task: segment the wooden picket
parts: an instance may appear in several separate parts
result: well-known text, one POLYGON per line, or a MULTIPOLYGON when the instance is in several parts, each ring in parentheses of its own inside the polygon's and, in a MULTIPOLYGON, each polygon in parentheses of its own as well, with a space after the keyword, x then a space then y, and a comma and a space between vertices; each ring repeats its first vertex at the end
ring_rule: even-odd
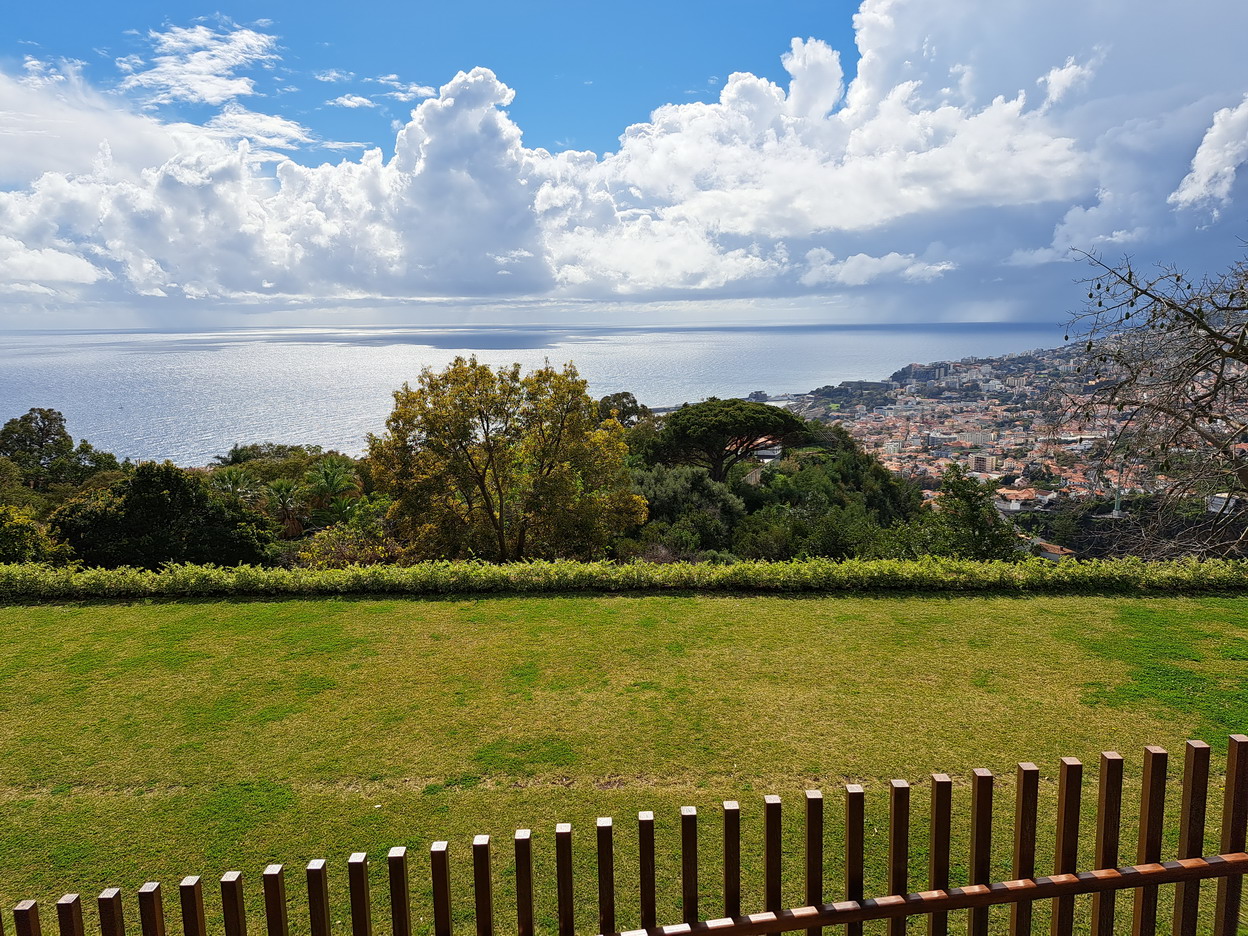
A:
MULTIPOLYGON (((825 904, 824 795, 815 789, 804 794, 803 907, 785 909, 782 903, 783 855, 781 797, 764 796, 761 912, 741 915, 741 807, 735 800, 722 803, 723 853, 722 918, 706 919, 699 906, 698 809, 683 806, 679 819, 680 924, 658 926, 654 813, 638 813, 636 874, 623 877, 636 882, 639 930, 622 930, 628 936, 746 936, 802 930, 817 936, 828 926, 854 936, 866 921, 886 920, 889 934, 905 935, 912 917, 926 917, 928 936, 946 936, 951 912, 966 911, 969 934, 987 934, 992 906, 1008 905, 1010 934, 1030 936, 1035 902, 1052 901, 1052 936, 1074 933, 1076 897, 1090 895, 1089 931, 1096 936, 1126 931, 1126 908, 1115 899, 1119 891, 1132 891, 1130 932, 1135 936, 1153 936, 1159 930, 1159 888, 1174 884, 1172 936, 1196 936, 1200 919, 1201 880, 1217 880, 1212 917, 1213 936, 1233 936, 1240 931, 1243 878, 1248 872, 1248 735, 1229 737, 1219 853, 1203 856, 1211 756, 1206 743, 1189 740, 1184 751, 1177 856, 1162 861, 1168 753, 1155 746, 1144 750, 1135 866, 1117 867, 1122 841, 1123 758, 1114 751, 1101 754, 1097 782, 1094 869, 1077 872, 1084 765, 1073 757, 1060 759, 1052 876, 1035 876, 1040 768, 1028 762, 1017 765, 1011 881, 991 881, 994 775, 979 768, 970 777, 970 845, 967 884, 950 887, 953 779, 941 773, 931 775, 927 891, 911 893, 911 786, 903 779, 889 782, 885 896, 864 898, 865 790, 856 783, 844 787, 844 900, 825 904)), ((596 824, 598 933, 620 932, 615 827, 611 817, 599 817, 596 824)), ((561 822, 554 831, 556 917, 559 936, 574 934, 578 899, 573 882, 573 829, 561 822)), ((493 936, 498 928, 490 836, 473 838, 471 856, 476 936, 493 936)), ((514 833, 515 929, 518 936, 534 936, 533 834, 524 828, 514 833)), ((429 851, 434 936, 453 936, 450 843, 438 840, 429 851)), ((399 846, 386 855, 392 936, 413 936, 408 852, 399 846)), ((374 936, 368 856, 360 851, 347 860, 351 936, 374 936)), ((265 936, 290 936, 292 928, 284 867, 273 863, 261 875, 265 936)), ((315 859, 305 867, 308 931, 313 936, 331 936, 327 862, 315 859)), ((243 874, 230 870, 219 881, 224 936, 248 936, 243 874)), ((201 879, 192 875, 178 885, 183 936, 208 936, 201 879)), ((140 936, 166 936, 166 916, 160 883, 148 882, 137 890, 140 936)), ((126 936, 121 890, 109 887, 95 901, 100 936, 126 936)), ((67 894, 55 904, 58 936, 86 936, 80 895, 67 894)), ((42 936, 38 903, 24 899, 11 910, 16 936, 42 936)))

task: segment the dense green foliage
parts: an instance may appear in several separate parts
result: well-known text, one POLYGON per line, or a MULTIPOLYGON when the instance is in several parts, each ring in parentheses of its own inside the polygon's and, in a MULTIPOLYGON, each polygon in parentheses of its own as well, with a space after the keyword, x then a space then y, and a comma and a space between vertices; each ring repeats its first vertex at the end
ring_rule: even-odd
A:
POLYGON ((952 469, 937 510, 924 509, 918 486, 888 471, 840 427, 803 422, 784 409, 753 400, 707 400, 658 416, 625 391, 593 401, 572 364, 522 374, 519 364, 497 369, 461 357, 439 373, 427 368, 413 387, 399 389, 385 434, 370 437, 368 456, 358 460, 317 446, 267 442, 237 444, 204 469, 125 465, 70 438, 60 412, 36 409, 5 424, 0 441, 0 504, 24 510, 22 546, 12 545, 8 558, 154 568, 165 562, 218 563, 263 562, 323 569, 448 559, 505 562, 542 559, 732 562, 747 560, 950 557, 1010 560, 1024 553, 1011 525, 996 518, 989 489, 952 469))
POLYGON ((54 537, 73 548, 75 556, 90 565, 108 568, 127 566, 152 569, 171 562, 240 564, 263 561, 271 539, 261 518, 243 506, 212 497, 208 485, 202 478, 168 463, 148 463, 139 464, 133 471, 106 488, 85 492, 65 503, 52 514, 49 521, 54 537))
POLYGON ((97 451, 84 439, 76 447, 66 427, 63 415, 56 410, 35 408, 23 415, 9 420, 0 427, 0 457, 7 459, 18 469, 22 483, 37 491, 44 491, 56 484, 80 484, 91 475, 103 471, 118 470, 119 464, 113 454, 97 451))
POLYGON ((627 429, 635 426, 641 420, 652 416, 651 410, 646 406, 638 402, 634 394, 630 392, 619 392, 601 397, 597 403, 597 413, 600 421, 614 419, 627 429))
POLYGON ((735 561, 739 559, 844 558, 868 554, 885 555, 875 546, 881 530, 919 515, 920 493, 913 484, 887 471, 839 427, 805 425, 782 456, 760 467, 750 463, 736 465, 726 482, 715 481, 705 466, 671 465, 659 454, 654 464, 633 469, 634 488, 650 504, 650 522, 616 544, 617 557, 657 560, 735 561))
POLYGON ((1174 594, 1241 593, 1248 589, 1248 560, 1225 560, 1148 562, 1136 559, 1054 563, 1034 557, 1011 563, 927 557, 919 560, 796 560, 780 562, 746 561, 731 564, 540 561, 507 564, 455 561, 424 562, 409 566, 359 565, 336 568, 221 567, 189 564, 169 565, 157 571, 136 568, 80 569, 27 563, 0 565, 0 602, 75 599, 220 596, 335 595, 395 594, 408 596, 596 592, 687 591, 691 592, 859 594, 865 592, 1027 594, 1174 594))
POLYGON ((42 525, 27 511, 10 506, 0 505, 0 563, 50 562, 62 558, 66 551, 53 542, 42 525))
POLYGON ((597 404, 588 396, 585 382, 570 363, 560 370, 548 365, 522 376, 519 364, 496 369, 461 356, 440 373, 426 367, 414 388, 407 385, 395 393, 395 405, 382 436, 369 436, 369 460, 377 488, 392 499, 389 516, 414 557, 485 558, 503 563, 533 557, 600 557, 618 531, 645 520, 645 502, 629 490, 623 427, 613 419, 599 421, 597 404))
POLYGON ((747 400, 712 398, 699 403, 683 405, 665 418, 661 435, 663 458, 672 462, 696 465, 707 469, 713 481, 724 482, 733 467, 761 450, 791 443, 801 435, 804 423, 785 409, 747 400))
POLYGON ((1012 525, 1000 518, 993 504, 992 487, 969 477, 961 466, 956 464, 949 467, 942 476, 939 500, 935 510, 925 512, 913 521, 877 533, 862 554, 893 558, 915 559, 925 555, 974 560, 1009 560, 1019 557, 1020 539, 1012 525))

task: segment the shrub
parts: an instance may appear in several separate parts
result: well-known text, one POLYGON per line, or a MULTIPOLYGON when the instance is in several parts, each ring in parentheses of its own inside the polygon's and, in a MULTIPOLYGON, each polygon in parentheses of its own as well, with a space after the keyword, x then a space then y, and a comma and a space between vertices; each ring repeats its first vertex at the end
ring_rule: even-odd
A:
POLYGON ((260 561, 273 537, 262 527, 263 520, 240 504, 214 499, 204 479, 166 462, 139 464, 134 471, 105 488, 85 491, 58 508, 49 519, 55 537, 72 547, 76 556, 88 565, 111 567, 131 565, 152 569, 169 562, 207 562, 217 558, 239 563, 260 561))
POLYGON ((47 534, 42 525, 27 512, 17 507, 0 505, 0 562, 16 563, 33 562, 51 562, 69 551, 57 546, 47 534))
POLYGON ((0 565, 0 601, 74 600, 234 596, 241 597, 392 594, 415 597, 463 594, 502 594, 683 591, 743 593, 961 593, 1009 595, 1093 593, 1135 595, 1243 593, 1248 586, 1248 560, 1181 560, 1158 562, 1129 559, 1052 563, 1035 557, 1016 562, 962 560, 930 557, 917 560, 795 560, 782 562, 744 561, 730 564, 673 562, 668 564, 553 561, 500 564, 439 561, 406 566, 360 565, 324 569, 168 564, 159 570, 58 568, 46 564, 26 563, 0 565))

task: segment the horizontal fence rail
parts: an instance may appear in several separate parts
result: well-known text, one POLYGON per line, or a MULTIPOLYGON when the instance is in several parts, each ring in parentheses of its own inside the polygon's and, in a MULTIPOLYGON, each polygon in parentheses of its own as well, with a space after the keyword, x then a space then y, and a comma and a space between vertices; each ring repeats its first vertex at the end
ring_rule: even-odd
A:
MULTIPOLYGON (((803 930, 815 936, 828 926, 861 936, 864 922, 885 921, 890 936, 907 934, 910 918, 925 917, 929 936, 949 934, 949 913, 965 911, 969 936, 987 936, 990 907, 1008 905, 1010 934, 1032 934, 1034 903, 1050 900, 1052 936, 1075 933, 1075 897, 1092 894, 1089 924, 1093 936, 1152 936, 1159 931, 1158 888, 1175 885, 1170 932, 1176 936, 1196 936, 1198 930, 1220 936, 1239 934, 1244 874, 1248 874, 1248 735, 1231 735, 1228 746, 1219 853, 1204 856, 1211 748, 1202 741, 1189 741, 1184 750, 1177 856, 1162 859, 1168 753, 1151 745, 1144 752, 1135 865, 1118 867, 1122 846, 1123 757, 1112 751, 1101 754, 1097 781, 1094 869, 1077 871, 1084 765, 1072 757, 1059 762, 1053 875, 1035 875, 1040 768, 1028 762, 1017 765, 1011 880, 991 882, 994 775, 979 768, 970 777, 970 845, 965 886, 951 886, 952 778, 940 773, 931 775, 927 891, 910 891, 911 786, 901 779, 889 783, 885 896, 864 898, 865 790, 856 783, 844 787, 843 901, 825 903, 824 795, 813 789, 804 794, 803 907, 782 906, 781 798, 764 796, 761 912, 741 914, 741 805, 725 801, 719 815, 723 833, 722 917, 707 918, 699 905, 698 809, 684 806, 679 815, 679 890, 682 922, 658 926, 654 813, 637 814, 637 930, 618 926, 614 820, 603 816, 596 823, 598 933, 745 936, 803 930), (1216 880, 1212 912, 1201 916, 1201 881, 1216 880), (1131 906, 1117 899, 1130 890, 1131 906)), ((494 936, 497 928, 491 836, 477 835, 469 848, 476 936, 494 936)), ((572 936, 577 899, 573 884, 573 829, 561 822, 554 829, 555 906, 558 936, 572 936)), ((515 932, 520 936, 534 935, 533 833, 523 828, 514 835, 515 932)), ((439 840, 429 850, 433 936, 453 936, 450 843, 439 840)), ((392 935, 414 936, 408 851, 396 846, 386 857, 392 935)), ((365 853, 352 853, 346 865, 351 936, 374 936, 369 861, 365 853)), ((260 875, 266 936, 289 936, 292 930, 285 867, 272 863, 260 875)), ((292 927, 313 936, 331 936, 328 862, 318 859, 306 865, 307 927, 292 927)), ((223 936, 248 936, 243 874, 230 870, 219 881, 223 936)), ((208 936, 203 880, 193 875, 179 882, 178 898, 183 936, 208 936)), ((167 936, 162 885, 149 881, 137 893, 141 936, 167 936)), ((122 891, 109 887, 95 900, 100 936, 125 936, 122 891)), ((69 893, 55 903, 58 936, 86 936, 82 899, 69 893)), ((17 936, 43 936, 38 902, 24 899, 11 912, 17 936)))

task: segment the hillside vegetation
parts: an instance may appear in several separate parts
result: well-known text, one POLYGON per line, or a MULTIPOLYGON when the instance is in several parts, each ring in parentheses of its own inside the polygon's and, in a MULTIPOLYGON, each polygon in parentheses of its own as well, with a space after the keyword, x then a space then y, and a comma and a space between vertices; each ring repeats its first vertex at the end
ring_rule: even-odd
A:
MULTIPOLYGON (((497 906, 502 920, 510 914, 510 836, 517 827, 534 829, 540 925, 553 926, 553 825, 573 822, 583 930, 594 927, 592 831, 595 816, 615 816, 621 925, 636 925, 635 819, 638 809, 654 809, 659 825, 661 918, 677 920, 677 818, 680 805, 698 805, 702 818, 703 908, 718 908, 717 819, 722 799, 743 803, 746 908, 755 909, 761 894, 761 797, 782 794, 791 851, 784 900, 799 904, 801 790, 821 787, 827 798, 828 897, 840 895, 840 792, 847 781, 867 786, 869 854, 883 856, 886 780, 899 776, 915 782, 912 881, 925 879, 925 776, 936 770, 954 775, 956 832, 965 837, 966 775, 982 765, 1001 777, 993 874, 1008 878, 1014 764, 1033 759, 1044 771, 1043 808, 1051 809, 1059 756, 1083 758, 1092 784, 1098 751, 1116 748, 1128 758, 1127 830, 1132 829, 1141 746, 1157 743, 1172 751, 1171 778, 1177 781, 1183 740, 1200 736, 1224 751, 1226 734, 1248 728, 1248 606, 1222 598, 856 598, 621 596, 424 601, 361 599, 9 606, 0 615, 0 905, 37 897, 46 909, 66 890, 92 896, 108 884, 133 892, 142 881, 205 874, 207 885, 229 867, 244 870, 255 928, 261 924, 259 871, 272 860, 288 865, 294 921, 306 920, 298 885, 309 858, 330 858, 334 906, 344 909, 346 856, 363 849, 378 863, 393 844, 411 847, 414 911, 428 929, 427 848, 437 838, 451 841, 460 929, 471 926, 469 843, 474 832, 495 835, 497 906)), ((1051 821, 1042 819, 1040 866, 1051 862, 1051 821)), ((387 894, 379 867, 373 903, 381 926, 387 894)), ((882 887, 882 863, 871 867, 869 889, 882 887)), ((956 844, 955 881, 966 855, 964 838, 956 844)))

